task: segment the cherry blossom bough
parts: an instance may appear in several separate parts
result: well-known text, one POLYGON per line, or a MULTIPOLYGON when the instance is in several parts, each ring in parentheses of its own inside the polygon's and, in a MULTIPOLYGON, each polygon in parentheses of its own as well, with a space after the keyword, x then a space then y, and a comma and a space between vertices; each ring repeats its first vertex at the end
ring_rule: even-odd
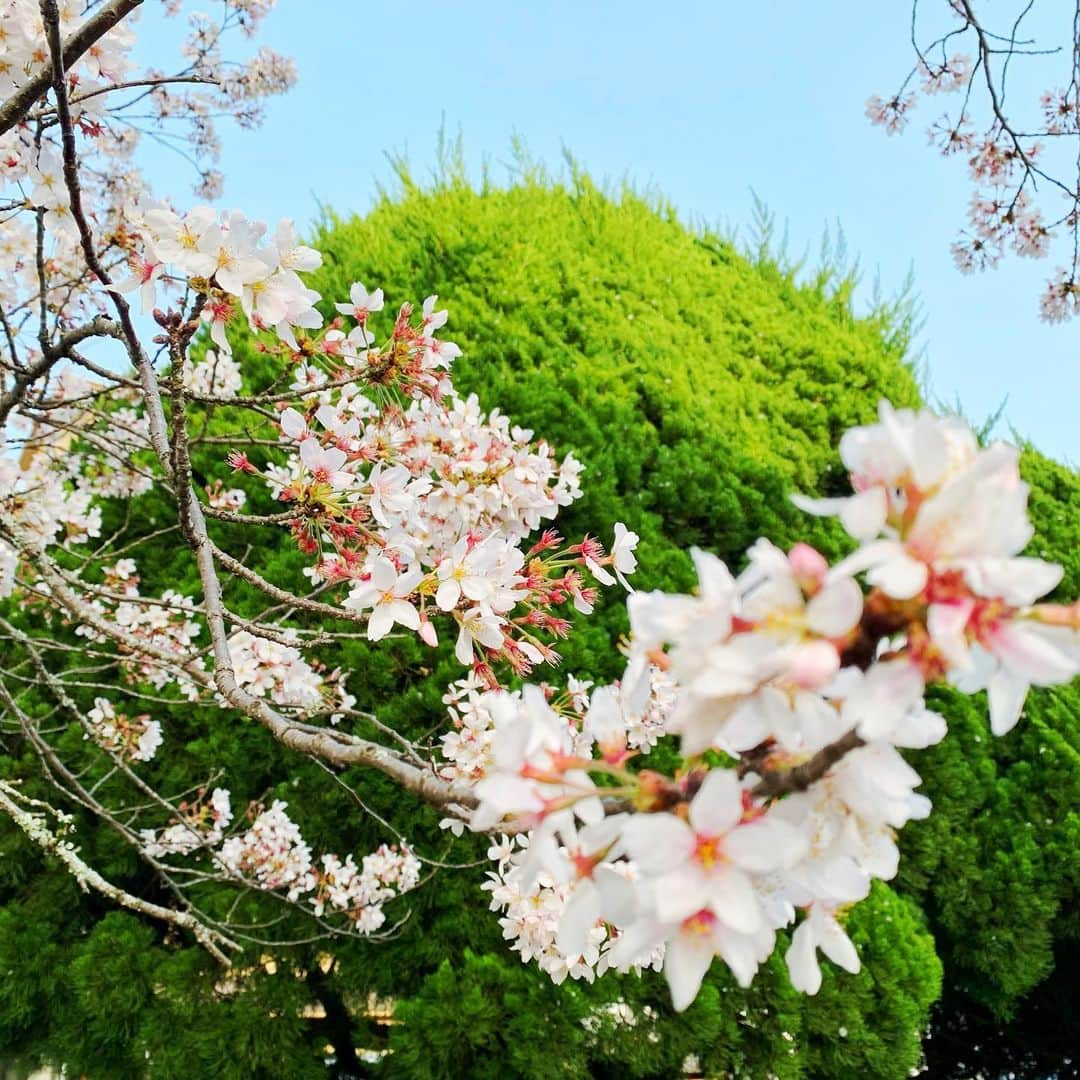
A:
MULTIPOLYGON (((356 283, 327 327, 302 276, 321 262, 284 220, 270 238, 262 224, 202 205, 184 213, 153 197, 125 162, 136 138, 118 139, 130 103, 152 99, 155 120, 193 123, 198 151, 213 156, 210 92, 246 123, 255 118, 246 104, 286 86, 290 69, 264 50, 245 68, 230 68, 217 54, 221 33, 233 26, 251 32, 270 4, 229 1, 220 28, 193 15, 187 70, 135 78, 126 57, 134 38, 122 17, 139 4, 115 2, 90 17, 45 3, 4 6, 0 78, 9 76, 27 108, 3 132, 9 212, 0 223, 11 274, 3 297, 5 352, 0 417, 9 450, 0 461, 0 596, 27 600, 41 623, 34 636, 4 623, 53 698, 80 719, 86 736, 144 796, 139 813, 104 806, 62 766, 60 794, 90 807, 133 841, 173 893, 183 894, 170 858, 192 856, 218 872, 310 904, 317 917, 336 910, 367 934, 382 924, 381 902, 415 885, 418 865, 406 845, 354 860, 326 854, 318 870, 283 803, 259 812, 243 837, 225 837, 231 816, 229 789, 217 786, 210 801, 155 792, 137 772, 169 744, 151 703, 184 699, 199 709, 239 709, 263 723, 284 743, 333 763, 374 765, 461 818, 476 798, 390 730, 391 748, 321 727, 357 715, 346 672, 305 655, 305 641, 363 634, 377 642, 397 626, 437 646, 440 624, 451 628, 457 658, 488 691, 559 657, 552 644, 570 630, 563 606, 589 613, 598 590, 633 572, 635 536, 619 525, 611 555, 592 537, 568 546, 551 528, 528 540, 580 494, 578 464, 453 390, 448 370, 459 349, 435 336, 448 317, 430 297, 417 314, 403 306, 385 343, 376 346, 371 327, 383 296, 356 283), (244 516, 249 492, 211 477, 201 499, 192 482, 190 410, 233 405, 273 424, 271 437, 251 445, 280 444, 261 474, 284 513, 244 516), (102 535, 104 503, 163 490, 177 502, 177 526, 196 554, 203 596, 142 592, 137 557, 147 542, 102 535), (312 563, 307 573, 318 600, 276 586, 214 543, 206 523, 214 517, 270 526, 286 523, 312 563), (243 371, 233 358, 228 327, 238 317, 279 342, 259 345, 293 374, 279 390, 243 398, 243 371), (222 604, 220 567, 262 588, 274 605, 363 630, 299 629, 269 615, 243 620, 222 604), (115 689, 100 675, 89 703, 80 707, 53 658, 63 654, 65 627, 87 642, 87 655, 120 677, 115 689), (83 355, 81 346, 96 336, 121 342, 136 373, 132 379, 83 355), (154 340, 170 366, 159 375, 140 339, 128 294, 161 331, 154 340), (188 346, 202 326, 216 347, 193 361, 188 346), (170 813, 169 825, 132 828, 149 808, 170 813)), ((56 766, 58 752, 5 689, 5 703, 46 764, 56 766)), ((240 476, 259 472, 244 449, 228 456, 240 476)))
POLYGON ((946 735, 946 720, 924 706, 925 687, 945 681, 967 692, 987 690, 991 731, 1002 736, 1018 722, 1029 687, 1063 684, 1080 674, 1080 606, 1040 602, 1062 579, 1060 566, 1019 554, 1032 537, 1016 448, 1000 443, 982 449, 964 422, 880 405, 880 423, 848 431, 840 447, 856 493, 844 499, 795 499, 808 512, 838 517, 859 548, 834 567, 804 543, 785 554, 764 539, 754 545, 738 578, 706 551, 693 551, 699 582, 697 594, 634 593, 628 602, 632 632, 625 675, 619 684, 557 696, 541 687, 482 695, 467 685, 451 696, 457 730, 443 742, 447 758, 475 780, 480 802, 472 827, 530 829, 528 841, 493 847, 492 904, 523 959, 535 959, 558 980, 656 962, 659 950, 677 1010, 691 1004, 714 957, 720 957, 744 987, 775 947, 777 930, 794 927, 785 956, 793 985, 811 994, 822 984, 817 951, 848 971, 859 971, 859 958, 843 927, 845 912, 868 893, 872 879, 890 880, 897 871, 896 829, 931 812, 918 775, 899 752, 933 745, 946 735), (651 745, 637 734, 644 721, 678 738, 685 765, 671 778, 629 762, 651 745))
POLYGON ((1026 258, 1044 258, 1057 240, 1064 240, 1066 264, 1057 268, 1040 298, 1040 314, 1046 322, 1059 323, 1080 313, 1080 27, 1080 4, 1055 5, 1056 28, 1067 41, 1065 47, 1048 48, 1028 36, 1024 24, 1035 5, 1021 0, 991 29, 980 0, 941 0, 937 4, 912 5, 910 34, 916 62, 895 94, 870 96, 865 110, 870 121, 891 135, 904 131, 921 96, 954 95, 955 108, 940 115, 928 128, 929 141, 943 156, 964 158, 974 190, 968 209, 967 224, 951 247, 955 263, 964 274, 996 267, 1007 252, 1026 258), (1029 63, 1062 64, 1059 74, 1048 73, 1039 97, 1014 83, 1029 63))

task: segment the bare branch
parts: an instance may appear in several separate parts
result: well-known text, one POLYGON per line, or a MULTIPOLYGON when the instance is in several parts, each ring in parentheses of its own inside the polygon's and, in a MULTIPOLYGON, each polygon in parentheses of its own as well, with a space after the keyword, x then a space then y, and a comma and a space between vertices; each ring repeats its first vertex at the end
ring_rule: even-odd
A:
POLYGON ((112 901, 139 914, 169 923, 193 934, 197 941, 223 965, 230 966, 230 961, 224 950, 238 951, 241 946, 219 931, 209 928, 189 913, 165 907, 137 897, 106 880, 80 857, 74 845, 53 833, 47 826, 43 814, 24 809, 20 802, 43 808, 44 804, 28 800, 10 783, 0 780, 0 807, 42 851, 59 859, 85 892, 92 890, 112 901))

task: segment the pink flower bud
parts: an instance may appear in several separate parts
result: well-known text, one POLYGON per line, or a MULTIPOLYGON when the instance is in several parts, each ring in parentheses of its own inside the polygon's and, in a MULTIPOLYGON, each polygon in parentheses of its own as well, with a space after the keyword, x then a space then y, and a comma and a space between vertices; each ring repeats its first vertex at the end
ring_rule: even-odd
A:
POLYGON ((817 550, 800 541, 789 551, 788 559, 792 573, 803 591, 812 595, 820 589, 828 570, 828 562, 817 550))
POLYGON ((431 647, 436 647, 438 642, 437 633, 435 627, 427 617, 422 615, 420 620, 419 635, 424 642, 431 647))

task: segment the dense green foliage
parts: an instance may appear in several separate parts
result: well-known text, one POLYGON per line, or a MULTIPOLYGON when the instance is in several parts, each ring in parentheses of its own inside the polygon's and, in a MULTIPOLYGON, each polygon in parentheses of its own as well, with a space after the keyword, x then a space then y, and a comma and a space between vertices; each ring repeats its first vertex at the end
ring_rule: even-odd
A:
MULTIPOLYGON (((556 986, 508 950, 478 888, 482 870, 444 872, 392 911, 410 917, 390 942, 333 942, 337 965, 329 977, 312 978, 318 945, 272 950, 280 962, 273 976, 255 966, 263 949, 251 948, 240 994, 214 994, 220 973, 200 950, 124 913, 107 913, 7 827, 0 831, 0 971, 0 1046, 29 1060, 52 1059, 93 1077, 174 1076, 303 1076, 324 1074, 320 1056, 343 1006, 353 1010, 356 1045, 394 1049, 371 1074, 401 1077, 674 1076, 691 1053, 707 1075, 803 1077, 903 1077, 920 1061, 920 1041, 946 970, 948 1009, 937 1025, 982 1007, 1005 1019, 1053 968, 1054 949, 1076 948, 1080 789, 1080 695, 1076 688, 1033 696, 1021 726, 1004 740, 991 739, 982 700, 939 695, 952 730, 946 743, 917 757, 936 813, 905 830, 901 878, 854 909, 849 926, 865 963, 858 977, 828 969, 820 995, 810 999, 791 990, 779 951, 749 991, 739 990, 717 962, 697 1003, 681 1017, 672 1013, 659 975, 556 986), (368 1025, 358 1007, 371 992, 399 999, 395 1026, 368 1025), (629 1029, 601 1006, 621 997, 645 1020, 629 1029), (328 1016, 316 1024, 300 1015, 315 996, 328 1016)), ((316 241, 327 261, 315 284, 329 300, 344 298, 353 279, 385 288, 390 305, 436 292, 451 309, 450 337, 463 347, 456 382, 586 463, 585 498, 559 519, 565 535, 609 531, 621 519, 641 535, 639 585, 683 589, 691 583, 686 547, 703 545, 736 564, 760 534, 786 545, 805 537, 836 554, 844 541, 829 525, 805 520, 785 498, 789 491, 840 492, 844 479, 834 448, 843 429, 872 418, 878 398, 918 403, 901 309, 854 318, 848 278, 826 270, 808 283, 764 252, 746 257, 718 236, 688 231, 669 210, 627 194, 611 199, 578 174, 563 185, 533 173, 509 189, 474 189, 457 177, 423 191, 408 181, 363 219, 328 220, 316 241)), ((356 808, 320 769, 281 752, 258 729, 178 707, 169 709, 166 737, 184 748, 154 775, 159 784, 180 791, 222 766, 239 797, 286 797, 313 846, 363 852, 392 836, 356 808)), ((351 669, 358 704, 408 732, 428 731, 440 721, 442 688, 458 668, 413 641, 350 644, 335 661, 351 669)), ((1030 451, 1026 460, 1038 537, 1032 549, 1068 565, 1064 593, 1080 587, 1080 486, 1074 473, 1030 451)), ((612 644, 626 627, 619 599, 611 593, 593 618, 579 621, 564 650, 566 671, 598 678, 619 674, 612 644)), ((359 773, 345 777, 427 855, 447 854, 437 815, 404 799, 384 780, 359 773)), ((127 853, 84 814, 78 836, 93 865, 136 892, 154 890, 127 853)), ((194 575, 164 548, 143 578, 195 592, 194 575)), ((262 556, 267 576, 287 584, 303 564, 282 534, 279 549, 262 556)), ((28 750, 12 739, 0 761, 4 776, 33 770, 28 750)), ((446 856, 459 863, 482 857, 486 842, 465 837, 446 856)), ((253 386, 264 380, 266 359, 238 349, 253 386)), ((954 1069, 944 1039, 930 1044, 942 1076, 954 1069)), ((209 476, 224 470, 206 454, 196 463, 209 476)), ((208 894, 202 901, 219 910, 229 899, 208 894)))

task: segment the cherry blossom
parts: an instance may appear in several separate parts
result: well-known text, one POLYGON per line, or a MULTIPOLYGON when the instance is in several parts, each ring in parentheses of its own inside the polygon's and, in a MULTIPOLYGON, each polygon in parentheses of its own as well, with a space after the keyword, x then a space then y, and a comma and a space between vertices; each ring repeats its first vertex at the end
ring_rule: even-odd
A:
POLYGON ((625 824, 622 835, 629 854, 645 875, 653 879, 655 915, 661 922, 679 924, 706 907, 735 931, 753 934, 764 920, 747 871, 768 872, 797 861, 804 842, 796 830, 779 820, 749 815, 744 823, 743 789, 730 771, 719 769, 710 772, 689 804, 688 821, 667 813, 638 815, 625 824))
POLYGON ((422 570, 416 566, 401 574, 388 559, 379 557, 373 561, 368 580, 354 587, 343 605, 352 610, 372 609, 368 624, 367 635, 369 640, 377 641, 386 636, 396 623, 413 630, 419 630, 419 615, 417 609, 405 599, 413 593, 423 576, 422 570))
POLYGON ((376 289, 370 294, 362 283, 354 282, 350 288, 350 302, 335 304, 335 308, 341 313, 352 317, 362 324, 366 322, 370 314, 382 310, 384 303, 382 289, 376 289))

